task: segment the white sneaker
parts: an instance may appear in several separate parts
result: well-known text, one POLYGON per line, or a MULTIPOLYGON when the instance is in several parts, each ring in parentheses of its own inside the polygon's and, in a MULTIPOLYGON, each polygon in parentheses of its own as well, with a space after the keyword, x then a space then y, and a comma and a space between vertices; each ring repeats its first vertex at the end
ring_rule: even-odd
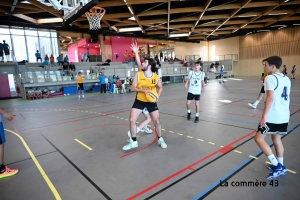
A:
POLYGON ((130 149, 138 147, 138 142, 136 141, 132 141, 134 140, 130 139, 131 141, 126 145, 123 147, 123 150, 130 150, 130 149))
MULTIPOLYGON (((130 139, 127 140, 129 143, 131 139, 131 133, 129 130, 128 132, 128 136, 130 139)), ((137 134, 138 132, 142 130, 138 127, 137 128, 137 133, 135 134, 137 134)), ((140 138, 138 137, 140 136, 136 135, 137 139, 140 138)))
POLYGON ((80 100, 80 96, 78 96, 78 100, 80 100))
POLYGON ((140 132, 152 133, 152 130, 150 129, 146 126, 140 130, 142 131, 140 132))
POLYGON ((248 104, 249 106, 255 109, 256 109, 257 105, 249 103, 248 104))
POLYGON ((161 147, 161 148, 165 148, 163 149, 167 148, 167 145, 162 137, 160 137, 160 140, 159 138, 158 143, 161 147))

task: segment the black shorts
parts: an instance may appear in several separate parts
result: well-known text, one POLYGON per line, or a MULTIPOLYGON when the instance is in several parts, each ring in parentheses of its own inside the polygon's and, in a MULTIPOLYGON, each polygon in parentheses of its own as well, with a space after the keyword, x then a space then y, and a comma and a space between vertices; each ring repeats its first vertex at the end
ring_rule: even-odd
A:
POLYGON ((264 75, 264 73, 262 73, 262 78, 264 75))
POLYGON ((260 91, 260 93, 265 93, 264 87, 263 85, 260 91))
POLYGON ((5 55, 10 55, 10 51, 8 50, 4 50, 5 55))
POLYGON ((200 94, 195 94, 197 95, 190 93, 188 93, 187 96, 187 100, 194 100, 195 98, 196 101, 200 101, 200 94))
POLYGON ((157 106, 157 104, 155 101, 154 103, 150 102, 145 102, 135 99, 135 101, 132 107, 132 108, 141 109, 139 110, 144 110, 144 108, 147 108, 148 112, 151 113, 157 110, 159 110, 157 106))
POLYGON ((4 51, 0 52, 0 57, 3 57, 3 52, 4 51))
POLYGON ((78 88, 76 89, 80 90, 84 90, 84 88, 83 83, 78 83, 78 88))
POLYGON ((223 74, 220 74, 220 78, 223 77, 223 74))
POLYGON ((287 134, 287 131, 288 123, 277 124, 271 123, 266 123, 266 127, 262 127, 261 125, 258 125, 257 132, 259 132, 259 131, 263 134, 276 134, 283 135, 287 134))

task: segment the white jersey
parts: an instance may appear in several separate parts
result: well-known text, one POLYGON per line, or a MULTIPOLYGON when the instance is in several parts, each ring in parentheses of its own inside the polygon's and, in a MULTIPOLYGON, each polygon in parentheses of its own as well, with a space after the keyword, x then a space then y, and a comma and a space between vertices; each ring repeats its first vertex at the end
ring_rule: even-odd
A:
POLYGON ((265 78, 265 82, 264 85, 265 91, 269 90, 273 90, 274 92, 274 100, 269 111, 267 115, 266 122, 278 124, 284 123, 288 123, 290 118, 290 112, 289 108, 290 102, 290 93, 291 83, 290 79, 286 76, 280 73, 275 73, 271 75, 269 75, 265 78))
POLYGON ((188 92, 194 94, 194 95, 198 95, 201 94, 202 86, 202 81, 204 80, 205 74, 205 73, 201 71, 197 73, 194 71, 190 71, 188 76, 189 80, 189 87, 188 92))

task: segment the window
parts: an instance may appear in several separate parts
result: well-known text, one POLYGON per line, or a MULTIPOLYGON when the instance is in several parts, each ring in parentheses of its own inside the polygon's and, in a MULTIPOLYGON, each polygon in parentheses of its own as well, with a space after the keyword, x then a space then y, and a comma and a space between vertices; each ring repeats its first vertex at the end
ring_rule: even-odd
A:
POLYGON ((39 44, 38 37, 28 36, 26 36, 27 42, 28 52, 28 56, 29 62, 36 62, 36 58, 35 54, 38 49, 39 51, 39 44))
POLYGON ((26 45, 25 41, 25 37, 20 35, 12 35, 13 45, 14 54, 17 61, 27 60, 26 46, 24 45, 26 45))
POLYGON ((211 47, 211 61, 215 61, 216 59, 216 47, 217 46, 213 45, 211 47))
POLYGON ((37 36, 37 31, 35 30, 25 30, 25 35, 36 36, 37 36))
POLYGON ((11 34, 14 35, 24 35, 24 30, 22 29, 10 29, 11 34))

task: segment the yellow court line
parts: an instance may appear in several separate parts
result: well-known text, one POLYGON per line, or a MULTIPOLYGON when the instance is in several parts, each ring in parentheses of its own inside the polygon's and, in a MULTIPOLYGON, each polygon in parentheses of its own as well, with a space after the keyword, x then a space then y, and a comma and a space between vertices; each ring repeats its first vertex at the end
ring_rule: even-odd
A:
POLYGON ((257 157, 250 155, 248 156, 255 159, 259 159, 257 157))
POLYGON ((179 133, 177 134, 182 136, 184 134, 179 133))
POLYGON ((200 141, 205 141, 201 139, 200 139, 196 139, 200 141))
POLYGON ((220 146, 222 148, 225 146, 220 146))
POLYGON ((175 133, 173 131, 169 131, 171 133, 175 133))
POLYGON ((243 152, 236 150, 233 151, 240 154, 243 152))
POLYGON ((215 145, 215 143, 211 142, 207 142, 210 144, 215 145))
POLYGON ((194 138, 191 136, 186 136, 189 138, 194 138))
POLYGON ((163 129, 161 130, 165 131, 167 130, 163 129))
MULTIPOLYGON (((291 172, 291 173, 295 174, 298 173, 292 170, 288 169, 287 169, 287 171, 291 172)), ((273 164, 267 161, 265 162, 268 164, 273 164)))
POLYGON ((45 181, 48 185, 50 189, 55 197, 56 200, 61 200, 61 198, 59 194, 49 178, 43 169, 34 155, 23 138, 18 134, 12 131, 5 129, 6 131, 10 132, 19 137, 19 138, 22 142, 24 146, 28 152, 30 156, 34 162, 44 179, 45 181))
POLYGON ((81 144, 83 146, 90 150, 94 150, 79 140, 75 138, 74 140, 81 144))

